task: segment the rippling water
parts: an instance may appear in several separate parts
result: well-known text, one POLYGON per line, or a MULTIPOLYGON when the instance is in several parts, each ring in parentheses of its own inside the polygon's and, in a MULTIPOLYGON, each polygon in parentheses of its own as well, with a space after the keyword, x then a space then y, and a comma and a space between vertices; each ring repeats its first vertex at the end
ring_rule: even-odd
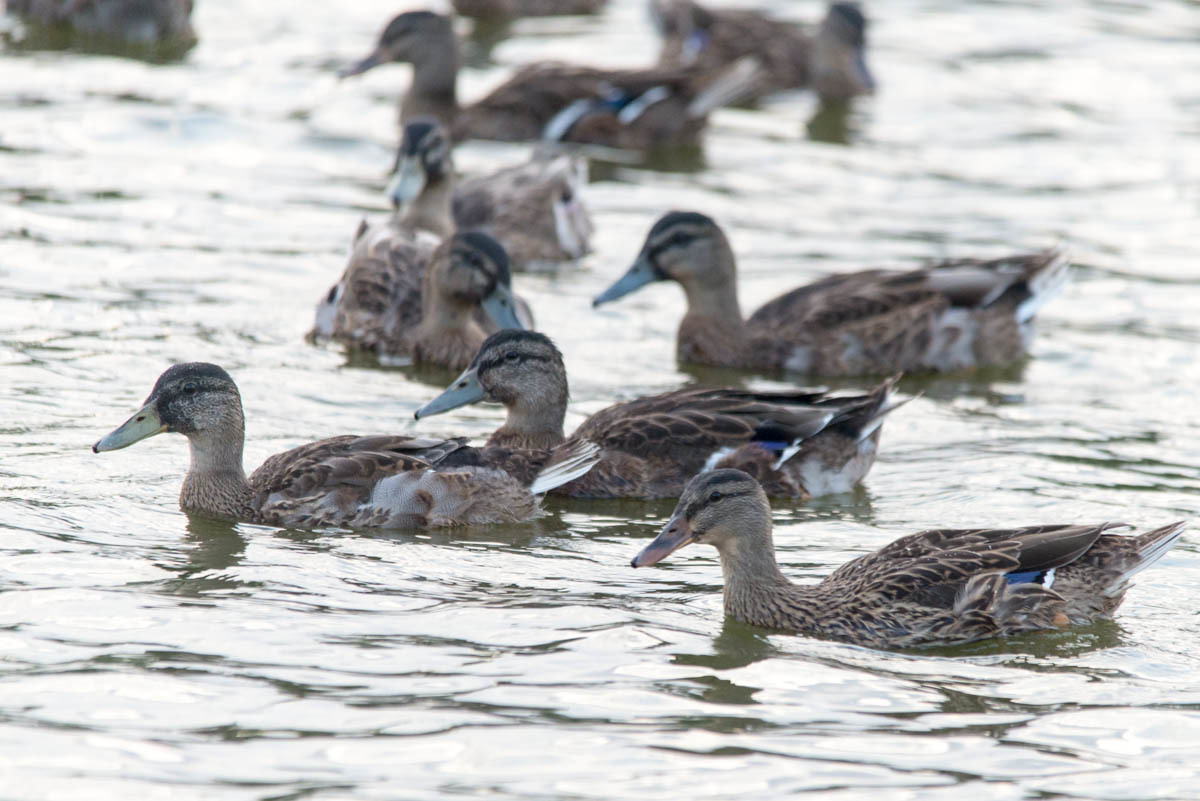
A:
MULTIPOLYGON (((1200 566, 1192 534, 1131 591, 1116 623, 942 651, 891 654, 723 624, 716 552, 691 548, 656 569, 632 571, 627 561, 670 511, 671 503, 561 503, 533 525, 419 534, 307 533, 186 519, 175 506, 187 450, 176 436, 97 458, 87 446, 128 416, 169 362, 204 359, 226 365, 241 385, 248 416, 247 462, 334 432, 398 431, 451 375, 350 365, 338 351, 304 344, 314 302, 338 274, 360 216, 380 217, 401 66, 338 85, 332 70, 363 52, 396 5, 372 0, 337 4, 200 0, 194 18, 201 42, 182 62, 160 65, 76 53, 0 48, 0 703, 0 798, 365 798, 724 799, 819 791, 827 798, 1113 798, 1197 797, 1200 772, 1200 566)), ((1044 313, 1032 360, 1008 371, 904 382, 922 396, 887 422, 880 461, 860 491, 804 505, 776 504, 777 540, 785 572, 807 579, 918 527, 1120 519, 1151 526, 1200 513, 1200 417, 1197 413, 1200 167, 1200 7, 1194 3, 897 1, 872 3, 872 63, 882 91, 846 113, 819 113, 806 94, 716 115, 701 164, 681 172, 597 164, 590 196, 599 238, 584 271, 560 277, 518 276, 519 287, 565 352, 574 396, 570 424, 614 400, 703 379, 740 382, 744 375, 679 372, 672 357, 682 293, 664 284, 593 314, 587 300, 627 266, 650 223, 666 208, 699 208, 724 223, 740 257, 744 308, 827 272, 1067 243, 1078 265, 1074 282, 1044 313)), ((613 64, 643 63, 656 51, 640 2, 615 2, 598 18, 523 22, 476 39, 463 89, 469 98, 529 59, 570 56, 613 64)), ((421 432, 486 434, 501 417, 497 408, 475 407, 422 423, 421 432)), ((472 144, 458 158, 467 171, 523 158, 520 147, 472 144)), ((780 14, 812 20, 820 4, 776 1, 780 14)))

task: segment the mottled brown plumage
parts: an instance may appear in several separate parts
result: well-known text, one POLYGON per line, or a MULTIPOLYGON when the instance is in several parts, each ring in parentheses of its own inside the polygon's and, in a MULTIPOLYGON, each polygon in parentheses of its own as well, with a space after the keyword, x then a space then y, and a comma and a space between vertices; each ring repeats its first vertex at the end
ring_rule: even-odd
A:
POLYGON ((567 439, 562 428, 569 394, 561 354, 547 337, 531 332, 505 331, 489 337, 468 369, 443 395, 418 411, 419 418, 484 399, 505 404, 507 420, 488 440, 488 448, 525 450, 550 448, 585 438, 604 449, 600 463, 585 476, 554 492, 575 497, 668 497, 679 493, 693 474, 714 467, 735 466, 759 476, 772 494, 805 498, 815 494, 848 491, 863 478, 875 459, 881 419, 892 408, 886 403, 894 381, 887 381, 866 395, 834 396, 821 391, 757 392, 734 389, 690 388, 616 404, 592 415, 567 439))
POLYGON ((310 336, 318 340, 326 338, 385 357, 409 357, 415 362, 463 369, 489 333, 510 326, 532 324, 527 305, 512 295, 511 278, 504 249, 486 234, 471 232, 453 235, 437 247, 401 227, 361 229, 345 271, 317 306, 314 328, 310 336))
POLYGON ((711 73, 676 67, 633 70, 607 70, 553 63, 528 65, 487 96, 468 106, 460 107, 457 96, 458 47, 449 18, 429 12, 406 12, 395 17, 384 29, 372 53, 341 71, 342 76, 355 75, 384 63, 401 62, 413 64, 413 81, 400 106, 401 126, 422 117, 433 117, 446 126, 456 141, 471 138, 511 141, 552 140, 636 149, 697 143, 709 110, 740 98, 751 88, 750 78, 758 66, 747 61, 711 73))
POLYGON ((595 299, 594 304, 609 302, 654 281, 672 280, 683 286, 689 305, 677 334, 677 357, 684 362, 739 368, 780 368, 810 375, 846 376, 930 370, 947 371, 1009 363, 1023 356, 1031 339, 1033 314, 1065 282, 1068 264, 1065 254, 1055 250, 991 260, 959 259, 912 271, 874 270, 835 275, 796 289, 767 303, 747 320, 743 318, 737 294, 735 258, 723 232, 709 217, 693 212, 669 212, 653 226, 634 265, 619 281, 595 299))
POLYGON ((389 192, 403 226, 445 235, 451 230, 480 230, 494 237, 507 251, 513 271, 554 271, 588 253, 592 226, 580 193, 586 182, 586 165, 581 158, 566 155, 550 158, 535 155, 529 162, 461 181, 455 179, 450 141, 444 127, 432 118, 406 123, 389 192))
POLYGON ((310 443, 270 457, 247 478, 243 470, 244 417, 238 389, 226 372, 214 364, 192 363, 173 366, 161 375, 143 408, 120 427, 92 447, 95 452, 119 449, 160 432, 177 432, 188 437, 192 461, 180 493, 180 506, 185 512, 223 519, 292 527, 425 527, 522 521, 541 514, 535 495, 578 475, 596 461, 595 445, 567 446, 539 456, 537 470, 523 470, 523 479, 508 473, 462 439, 443 440, 402 436, 339 436, 310 443))
POLYGON ((931 644, 956 644, 1026 631, 1061 628, 1111 616, 1122 601, 1132 575, 1156 562, 1178 539, 1186 525, 1182 521, 1132 537, 1105 533, 1121 524, 1035 526, 1009 529, 933 530, 905 536, 872 553, 847 562, 818 584, 797 586, 782 575, 775 562, 770 505, 755 479, 737 470, 720 470, 699 475, 689 484, 662 533, 633 559, 633 567, 654 564, 675 550, 695 541, 715 546, 719 552, 725 584, 725 614, 754 625, 881 648, 900 648, 931 644))
POLYGON ((783 89, 812 88, 824 101, 838 101, 873 91, 874 81, 866 67, 864 57, 866 20, 855 3, 834 3, 821 23, 811 32, 759 11, 737 8, 710 8, 689 0, 652 0, 651 5, 663 41, 659 62, 665 66, 688 66, 694 69, 715 70, 748 56, 754 56, 762 66, 751 94, 757 96, 783 89))

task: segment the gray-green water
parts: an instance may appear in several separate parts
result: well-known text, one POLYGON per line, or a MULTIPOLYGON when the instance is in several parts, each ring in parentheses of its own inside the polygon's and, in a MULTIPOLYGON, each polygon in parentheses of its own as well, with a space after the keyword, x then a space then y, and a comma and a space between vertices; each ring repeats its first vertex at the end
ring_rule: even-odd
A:
MULTIPOLYGON (((338 86, 332 70, 364 51, 396 5, 379 0, 337 4, 200 0, 194 20, 202 42, 181 63, 160 65, 62 52, 0 51, 0 797, 5 799, 342 798, 757 799, 813 790, 828 798, 1159 798, 1200 796, 1200 563, 1193 533, 1131 591, 1116 623, 943 652, 890 654, 722 624, 715 552, 689 548, 657 568, 633 571, 627 562, 670 510, 671 503, 557 503, 534 525, 424 534, 307 533, 188 520, 175 506, 187 450, 180 437, 160 437, 126 451, 93 457, 87 446, 127 417, 169 362, 203 359, 224 364, 240 383, 248 413, 247 464, 304 441, 343 432, 399 431, 450 375, 350 367, 340 353, 304 344, 315 301, 339 273, 358 218, 378 216, 404 67, 387 68, 338 86)), ((665 284, 593 314, 588 299, 628 265, 651 221, 666 208, 699 208, 723 222, 740 256, 745 308, 826 272, 1067 243, 1079 265, 1072 285, 1045 310, 1031 361, 1007 372, 904 383, 924 395, 887 422, 880 461, 859 493, 776 508, 777 541, 785 571, 805 579, 919 527, 1123 519, 1148 526, 1200 515, 1199 283, 1200 243, 1200 7, 1192 2, 957 3, 950 0, 897 0, 870 6, 878 96, 817 120, 808 95, 716 115, 700 173, 597 168, 590 197, 599 237, 584 271, 558 278, 517 276, 519 287, 565 352, 575 394, 569 425, 616 399, 680 385, 671 342, 683 299, 665 284)), ((655 47, 639 0, 592 18, 519 23, 463 80, 469 98, 530 58, 567 57, 614 64, 647 61, 655 47)), ((422 423, 420 432, 485 434, 500 419, 497 408, 477 407, 422 423)), ((522 148, 475 144, 460 151, 467 171, 522 158, 522 148)), ((777 1, 781 14, 811 20, 820 4, 777 1)))

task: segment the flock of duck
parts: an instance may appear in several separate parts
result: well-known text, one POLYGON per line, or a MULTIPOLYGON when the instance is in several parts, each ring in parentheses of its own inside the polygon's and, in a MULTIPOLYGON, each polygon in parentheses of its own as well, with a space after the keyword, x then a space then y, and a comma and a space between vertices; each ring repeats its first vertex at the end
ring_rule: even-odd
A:
MULTIPOLYGON (((842 100, 874 89, 864 57, 866 19, 857 5, 838 1, 810 33, 753 12, 705 8, 689 0, 652 0, 664 43, 661 64, 648 69, 614 71, 547 63, 527 66, 489 95, 465 107, 456 98, 458 50, 450 17, 423 11, 403 12, 388 23, 370 54, 340 71, 346 77, 392 61, 412 64, 412 82, 400 105, 401 140, 387 191, 396 211, 383 223, 359 226, 345 272, 317 305, 312 338, 374 353, 463 371, 447 389, 415 412, 418 420, 486 400, 505 406, 505 422, 483 443, 411 435, 337 436, 271 456, 247 478, 243 467, 244 415, 237 385, 221 366, 203 363, 176 364, 162 373, 142 408, 92 447, 95 452, 116 450, 165 431, 186 435, 192 457, 179 502, 188 514, 290 527, 433 527, 528 521, 538 515, 543 493, 578 499, 680 497, 662 532, 631 561, 634 567, 651 565, 692 542, 713 545, 721 558, 726 614, 754 625, 882 647, 959 643, 1023 631, 1067 627, 1113 614, 1135 573, 1152 564, 1179 540, 1183 522, 1135 535, 1115 535, 1118 524, 923 531, 851 560, 815 586, 793 585, 776 567, 769 496, 796 498, 847 491, 863 479, 875 459, 884 419, 900 406, 892 391, 903 372, 961 370, 1013 362, 1027 353, 1036 312, 1066 281, 1069 261, 1058 249, 991 260, 959 259, 909 271, 871 270, 831 276, 780 295, 745 318, 738 300, 735 256, 719 224, 697 211, 669 211, 653 223, 632 266, 593 302, 610 303, 653 281, 675 281, 686 294, 687 309, 676 334, 680 362, 821 376, 891 376, 863 392, 765 391, 695 386, 609 405, 567 435, 563 425, 570 392, 562 355, 549 337, 534 331, 532 309, 513 292, 513 273, 568 269, 590 249, 592 223, 581 199, 587 168, 578 156, 548 145, 579 143, 640 150, 696 141, 712 108, 784 87, 812 87, 824 100, 842 100), (453 165, 453 143, 470 138, 540 142, 529 163, 460 182, 453 165)), ((572 10, 570 4, 505 0, 501 12, 572 10)), ((490 5, 462 0, 460 10, 490 5)))

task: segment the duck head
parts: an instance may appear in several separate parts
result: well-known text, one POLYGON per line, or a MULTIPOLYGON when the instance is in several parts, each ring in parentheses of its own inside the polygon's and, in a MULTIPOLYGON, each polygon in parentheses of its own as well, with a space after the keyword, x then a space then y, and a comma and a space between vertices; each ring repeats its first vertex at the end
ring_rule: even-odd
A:
POLYGON ((734 280, 734 259, 728 240, 718 225, 706 215, 689 211, 672 211, 664 215, 653 225, 634 263, 620 279, 593 300, 593 306, 598 306, 629 294, 650 283, 666 280, 677 281, 691 296, 692 290, 723 286, 734 280))
POLYGON ((773 553, 770 536, 771 520, 769 502, 759 483, 748 474, 736 469, 722 469, 698 474, 687 485, 670 519, 655 539, 633 558, 631 565, 636 568, 655 564, 678 549, 693 543, 702 543, 716 547, 724 563, 758 553, 773 553))
POLYGON ((244 424, 241 399, 236 385, 228 373, 217 365, 205 363, 187 363, 171 366, 159 377, 144 405, 119 427, 93 445, 92 450, 97 453, 125 448, 139 441, 164 432, 183 434, 191 439, 227 432, 240 438, 244 424))

